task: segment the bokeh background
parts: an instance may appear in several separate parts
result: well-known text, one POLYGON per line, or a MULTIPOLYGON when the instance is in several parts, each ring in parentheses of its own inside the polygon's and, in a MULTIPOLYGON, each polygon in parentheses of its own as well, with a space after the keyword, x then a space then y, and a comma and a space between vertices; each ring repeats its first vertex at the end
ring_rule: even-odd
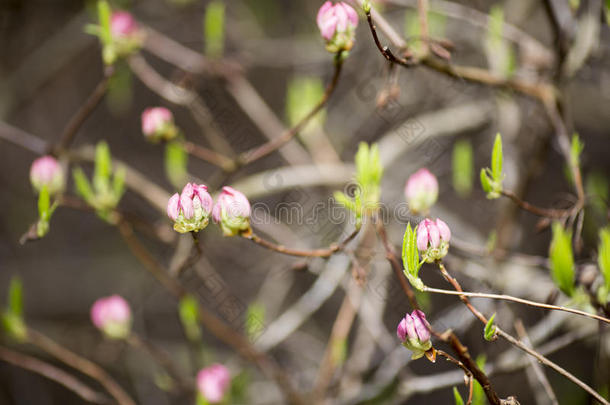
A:
MULTIPOLYGON (((351 177, 358 142, 379 142, 385 170, 382 198, 390 239, 399 248, 406 221, 414 219, 402 208, 404 181, 419 167, 426 166, 440 179, 441 193, 433 214, 448 222, 457 241, 448 261, 468 291, 493 290, 545 302, 554 289, 544 262, 550 238, 549 228, 504 200, 487 201, 475 175, 488 162, 495 133, 502 132, 505 148, 506 186, 541 206, 566 207, 573 197, 563 158, 542 106, 530 97, 454 79, 422 67, 391 72, 376 48, 363 18, 336 92, 316 122, 288 146, 231 176, 227 183, 242 185, 253 203, 263 204, 275 218, 253 224, 263 234, 287 245, 308 248, 328 245, 352 229, 329 217, 332 192, 343 189, 351 177), (467 185, 455 190, 455 143, 472 146, 473 163, 460 168, 467 185), (474 254, 483 250, 492 231, 503 258, 474 254), (313 222, 301 223, 277 208, 292 203, 313 222), (292 165, 306 165, 306 171, 289 171, 292 165), (398 88, 396 99, 380 102, 398 88)), ((200 345, 187 342, 174 301, 132 255, 116 229, 89 212, 60 208, 53 217, 49 234, 43 240, 19 244, 19 239, 36 219, 36 198, 27 177, 34 154, 0 138, 0 298, 5 296, 11 276, 18 275, 24 282, 27 323, 104 367, 140 404, 185 404, 185 397, 164 392, 155 381, 158 365, 126 344, 105 340, 90 324, 88 310, 95 299, 115 293, 123 295, 134 308, 136 331, 171 354, 191 374, 211 360, 225 362, 248 383, 244 403, 284 403, 275 385, 204 330, 200 345)), ((202 233, 203 259, 179 275, 215 313, 242 331, 249 313, 256 312, 264 327, 254 344, 265 346, 304 392, 312 388, 334 319, 352 278, 349 255, 305 261, 272 253, 239 238, 223 238, 215 226, 202 233), (296 331, 277 343, 277 326, 303 316, 296 331), (329 289, 327 295, 303 303, 303 295, 329 289)), ((85 24, 95 20, 93 2, 1 0, 0 5, 0 119, 53 144, 72 115, 80 107, 104 74, 98 40, 82 31, 85 24)), ((381 244, 374 245, 360 313, 347 340, 347 358, 329 385, 329 403, 449 403, 453 384, 462 387, 460 373, 447 363, 408 362, 409 354, 394 337, 395 325, 409 307, 387 265, 381 244)), ((325 51, 315 24, 318 1, 237 0, 226 2, 224 57, 242 67, 245 77, 283 125, 291 125, 291 111, 308 101, 305 95, 289 97, 299 79, 308 78, 314 87, 330 80, 333 57, 325 51)), ((558 47, 546 3, 553 3, 566 19, 566 27, 585 29, 581 18, 595 1, 583 1, 574 13, 567 2, 509 1, 432 1, 431 34, 453 42, 452 63, 478 66, 535 81, 554 77, 558 47), (487 22, 499 16, 506 24, 500 41, 494 42, 487 22)), ((560 86, 571 125, 584 141, 583 170, 594 205, 586 212, 580 266, 593 261, 598 228, 607 222, 610 112, 610 32, 599 12, 585 60, 572 79, 560 86)), ((161 99, 121 64, 106 96, 77 133, 75 148, 107 140, 114 158, 124 161, 169 194, 178 190, 164 173, 164 147, 146 142, 140 131, 139 114, 150 105, 170 107, 187 139, 209 146, 209 139, 188 109, 161 99)), ((608 337, 593 321, 482 300, 476 303, 512 331, 513 320, 522 318, 536 346, 579 332, 572 343, 550 354, 550 358, 600 390, 608 390, 608 337)), ((545 403, 535 378, 519 364, 529 364, 504 342, 484 342, 481 328, 453 297, 420 297, 435 328, 454 328, 475 356, 484 353, 498 393, 517 396, 522 404, 545 403)), ((186 73, 143 50, 146 61, 171 82, 198 93, 211 113, 213 124, 236 152, 244 151, 267 140, 260 126, 245 114, 222 78, 186 73)), ((115 5, 129 8, 139 21, 197 52, 206 52, 203 28, 206 1, 119 1, 115 5)), ((0 404, 79 404, 85 402, 63 388, 39 376, 0 362, 0 404)), ((139 236, 159 261, 172 268, 176 250, 191 242, 174 234, 164 214, 143 197, 129 189, 119 206, 153 228, 157 237, 139 236)), ((377 5, 398 32, 417 37, 415 1, 389 0, 377 5)), ((547 375, 562 405, 592 403, 578 388, 547 369, 547 375)), ((190 177, 219 187, 219 169, 191 158, 188 165, 190 177)), ((429 285, 443 286, 443 280, 425 267, 421 275, 429 285)), ((14 345, 18 350, 46 358, 32 347, 14 345)), ((89 162, 78 164, 90 172, 89 162)))

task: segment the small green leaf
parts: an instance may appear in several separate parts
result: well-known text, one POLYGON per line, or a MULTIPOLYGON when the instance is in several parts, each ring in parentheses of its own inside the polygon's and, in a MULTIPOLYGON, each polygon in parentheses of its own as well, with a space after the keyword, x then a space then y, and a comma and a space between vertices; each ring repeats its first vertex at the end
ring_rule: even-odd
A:
POLYGON ((165 171, 168 178, 174 187, 179 188, 185 184, 188 178, 187 168, 188 160, 188 155, 180 142, 170 142, 166 144, 165 153, 165 171))
POLYGON ((458 387, 453 387, 453 392, 455 403, 455 405, 464 405, 464 402, 457 388, 458 387))
POLYGON ((9 310, 14 314, 19 317, 23 317, 23 286, 21 281, 19 277, 14 276, 11 279, 9 287, 9 291, 8 296, 9 296, 8 305, 9 310))
POLYGON ((417 247, 417 238, 416 231, 412 229, 410 223, 408 223, 405 232, 403 239, 402 256, 403 264, 405 267, 405 272, 413 278, 408 281, 415 281, 418 277, 418 273, 421 266, 419 260, 419 253, 417 247))
MULTIPOLYGON (((316 77, 297 76, 289 81, 287 88, 286 103, 286 114, 290 127, 294 126, 304 118, 315 106, 322 98, 324 93, 324 87, 320 78, 316 77)), ((322 110, 310 121, 315 125, 321 126, 325 120, 325 115, 322 110)))
POLYGON ((38 210, 39 218, 48 220, 50 216, 49 208, 50 210, 50 197, 48 188, 45 184, 40 191, 38 201, 38 210))
POLYGON ((112 164, 110 151, 107 143, 101 140, 96 146, 94 175, 93 178, 93 186, 98 193, 105 193, 109 191, 110 176, 112 169, 112 164))
POLYGON ((482 168, 480 174, 481 186, 486 193, 490 193, 492 190, 490 179, 489 179, 485 168, 482 168))
POLYGON ((0 318, 3 328, 8 335, 14 339, 19 342, 25 342, 27 338, 27 329, 24 322, 23 318, 9 311, 6 311, 0 315, 0 318))
POLYGON ((580 157, 582 152, 584 148, 584 144, 578 135, 578 134, 575 133, 572 138, 571 147, 571 151, 570 155, 572 163, 572 165, 577 166, 581 165, 580 164, 580 157))
POLYGON ((489 319, 484 328, 484 336, 485 340, 489 341, 493 341, 495 339, 496 331, 496 326, 494 325, 494 321, 496 314, 494 313, 489 319))
POLYGON ((204 20, 204 31, 206 56, 213 58, 218 58, 222 57, 224 45, 225 6, 223 2, 218 0, 214 0, 207 4, 204 20))
POLYGON ((574 289, 574 261, 571 241, 572 237, 571 232, 566 231, 559 222, 554 222, 552 228, 553 235, 549 251, 552 278, 557 286, 568 296, 572 296, 574 289))
POLYGON ((265 317, 265 307, 258 303, 253 303, 248 306, 246 317, 246 333, 248 337, 251 341, 254 341, 260 336, 264 329, 265 317))
MULTIPOLYGON (((473 382, 473 388, 472 405, 486 405, 487 403, 485 393, 481 385, 475 379, 473 382)), ((477 365, 484 373, 485 371, 486 358, 485 354, 482 354, 478 356, 475 361, 477 365)))
POLYGON ((189 340, 193 342, 198 342, 201 338, 201 332, 198 321, 199 311, 198 301, 192 295, 187 295, 179 302, 179 314, 186 335, 189 340))
POLYGON ((496 136, 492 152, 491 169, 492 175, 494 182, 501 183, 502 179, 503 154, 502 147, 502 142, 501 135, 498 133, 496 136))
POLYGON ((600 230, 599 235, 598 258, 598 262, 600 270, 604 278, 605 282, 606 289, 610 292, 610 228, 605 228, 600 230))
POLYGON ((92 189, 90 184, 84 172, 79 168, 75 168, 73 171, 73 176, 76 188, 77 193, 86 201, 91 204, 95 196, 92 189))
POLYGON ((99 35, 101 39, 103 45, 109 45, 112 41, 111 30, 110 26, 111 16, 111 10, 109 5, 106 0, 98 0, 97 6, 99 25, 100 23, 100 30, 99 35))
POLYGON ((453 176, 453 187, 460 196, 466 197, 471 193, 473 184, 473 152, 471 143, 467 140, 462 140, 455 143, 453 150, 452 163, 453 168, 452 172, 453 176))

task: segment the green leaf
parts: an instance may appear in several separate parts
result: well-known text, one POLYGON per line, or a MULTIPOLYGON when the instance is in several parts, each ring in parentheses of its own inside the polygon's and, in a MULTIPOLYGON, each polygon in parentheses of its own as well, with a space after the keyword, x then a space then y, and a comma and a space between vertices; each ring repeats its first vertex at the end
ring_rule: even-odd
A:
POLYGON ((412 276, 413 280, 408 281, 414 281, 418 276, 419 268, 420 270, 419 253, 417 247, 417 238, 416 231, 412 229, 410 223, 408 223, 405 232, 403 239, 402 256, 403 264, 405 267, 405 272, 412 276))
POLYGON ((201 338, 201 332, 198 321, 199 313, 199 308, 197 300, 192 295, 187 295, 179 301, 179 315, 186 335, 189 340, 193 342, 198 342, 201 338))
POLYGON ((589 198, 589 202, 594 210, 596 215, 601 218, 605 217, 605 213, 607 209, 607 202, 609 199, 609 194, 610 186, 607 178, 601 172, 592 172, 587 175, 585 183, 585 188, 586 194, 589 198))
POLYGON ((213 58, 218 58, 222 57, 224 45, 225 6, 223 2, 218 0, 214 0, 207 4, 205 13, 204 22, 205 52, 208 57, 213 58))
POLYGON ((484 328, 484 336, 485 340, 489 341, 493 341, 495 339, 496 331, 496 326, 494 325, 494 321, 496 314, 495 312, 489 319, 484 328))
POLYGON ((77 193, 86 201, 91 204, 95 196, 90 184, 84 172, 79 168, 75 168, 73 171, 73 176, 76 188, 77 193))
POLYGON ((24 322, 23 318, 9 311, 7 311, 0 315, 0 319, 3 328, 8 335, 19 342, 25 342, 27 338, 27 329, 24 322))
POLYGON ((549 253, 551 268, 551 275, 556 285, 568 296, 572 296, 574 289, 574 261, 571 241, 572 237, 571 232, 564 230, 563 226, 558 222, 554 222, 552 228, 552 240, 550 246, 549 253))
POLYGON ((473 174, 474 169, 473 158, 473 152, 471 143, 467 140, 461 140, 456 142, 453 149, 452 164, 453 168, 452 172, 453 176, 453 187, 460 196, 465 197, 471 194, 473 183, 473 174))
POLYGON ((492 152, 491 169, 492 175, 494 182, 501 183, 502 179, 503 154, 502 147, 502 142, 501 135, 498 133, 496 136, 492 152))
POLYGON ((572 138, 571 147, 570 157, 572 162, 572 165, 577 166, 581 165, 580 164, 580 157, 582 152, 584 148, 584 144, 578 135, 578 134, 575 133, 572 138))
MULTIPOLYGON (((286 114, 290 127, 294 126, 304 118, 316 105, 322 99, 324 92, 324 87, 320 78, 316 77, 296 76, 290 80, 287 87, 286 104, 286 114)), ((322 125, 326 115, 321 111, 310 121, 315 125, 322 125)), ((301 132, 305 132, 303 129, 301 132)))
POLYGON ((93 178, 93 186, 98 193, 104 193, 108 192, 112 167, 111 154, 107 143, 101 140, 96 146, 94 175, 93 178))
POLYGON ((50 196, 49 191, 47 186, 45 184, 40 191, 38 201, 38 210, 39 218, 48 220, 50 216, 49 208, 50 210, 50 196))
POLYGON ((111 10, 109 5, 106 0, 98 0, 97 6, 98 16, 99 23, 100 27, 99 35, 103 45, 109 45, 112 41, 111 30, 110 26, 111 16, 111 10))
POLYGON ((600 230, 599 235, 598 258, 598 262, 600 270, 604 278, 605 282, 606 289, 610 291, 610 228, 605 228, 600 230))
POLYGON ((480 174, 481 185, 483 189, 486 193, 490 193, 492 190, 490 179, 489 179, 485 168, 482 168, 480 174))
MULTIPOLYGON (((486 397, 483 389, 476 379, 473 382, 473 388, 472 405, 486 405, 487 403, 486 397)), ((486 357, 485 354, 482 354, 477 357, 475 361, 478 367, 484 372, 485 372, 486 357)))
POLYGON ((122 196, 125 190, 125 183, 126 171, 125 167, 121 166, 115 170, 113 178, 113 193, 116 199, 117 203, 122 196))
POLYGON ((10 282, 8 296, 8 307, 10 311, 14 314, 19 317, 23 317, 23 286, 21 281, 19 277, 13 276, 10 282))
POLYGON ((260 336, 264 329, 265 317, 265 308, 262 304, 256 303, 251 303, 248 307, 246 315, 246 333, 248 337, 251 341, 254 341, 260 336))
POLYGON ((166 144, 165 153, 165 169, 166 175, 174 187, 179 188, 185 184, 188 178, 187 168, 188 160, 188 155, 180 142, 170 142, 166 144))
POLYGON ((455 403, 455 405, 464 405, 464 402, 457 388, 458 387, 453 387, 453 392, 455 403))

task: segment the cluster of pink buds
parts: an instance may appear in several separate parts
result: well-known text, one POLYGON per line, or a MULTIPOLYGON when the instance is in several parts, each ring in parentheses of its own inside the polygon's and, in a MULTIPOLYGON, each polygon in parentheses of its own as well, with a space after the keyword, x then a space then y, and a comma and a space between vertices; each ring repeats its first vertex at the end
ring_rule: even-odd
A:
POLYGON ((205 228, 208 224, 213 204, 213 200, 207 190, 207 186, 193 183, 187 183, 180 194, 176 193, 168 200, 167 213, 168 217, 174 221, 174 229, 178 232, 182 233, 191 232, 197 232, 205 228))
POLYGON ((174 138, 178 135, 179 131, 175 124, 172 112, 168 109, 164 107, 152 107, 144 110, 141 116, 141 121, 142 131, 148 140, 155 142, 162 141, 160 140, 168 141, 174 138))
POLYGON ((432 263, 443 258, 447 254, 451 237, 451 233, 450 229, 446 223, 439 219, 433 220, 429 219, 425 219, 418 224, 417 233, 417 245, 418 249, 422 254, 424 262, 432 263))
POLYGON ((224 365, 218 364, 214 364, 199 371, 197 375, 197 386, 199 395, 208 403, 213 404, 219 403, 223 400, 230 385, 230 374, 228 369, 224 365))
POLYGON ((410 210, 415 213, 427 214, 437 200, 439 191, 439 187, 437 179, 431 172, 424 168, 422 168, 412 175, 409 178, 406 183, 405 192, 406 199, 410 210))
POLYGON ((243 233, 247 233, 250 229, 250 219, 251 209, 249 201, 245 195, 231 187, 225 186, 218 197, 213 209, 212 215, 215 222, 219 224, 225 236, 234 236, 243 233))
POLYGON ((50 194, 55 194, 62 191, 64 187, 64 175, 62 167, 54 157, 50 156, 44 156, 35 160, 32 164, 30 170, 30 179, 34 188, 39 192, 40 192, 45 186, 50 194))
POLYGON ((132 318, 131 314, 131 310, 128 303, 121 296, 115 295, 98 299, 93 305, 91 309, 91 319, 94 325, 104 333, 108 337, 114 339, 123 339, 129 336, 131 329, 132 318))
POLYGON ((336 53, 344 51, 349 51, 353 45, 355 34, 355 30, 358 24, 358 15, 352 7, 343 2, 339 2, 333 5, 332 1, 326 1, 320 8, 317 15, 317 24, 320 31, 321 35, 326 42, 326 49, 330 52, 336 53))
POLYGON ((144 36, 142 31, 131 14, 125 11, 116 11, 112 13, 110 21, 110 31, 111 43, 104 43, 103 57, 106 64, 113 64, 117 58, 128 55, 136 50, 141 46, 144 36))
POLYGON ((410 315, 406 314, 404 318, 399 323, 397 329, 397 335, 398 337, 406 348, 412 351, 412 359, 414 360, 422 357, 428 351, 433 347, 430 339, 431 335, 431 329, 430 325, 427 321, 424 313, 419 310, 414 310, 410 315))

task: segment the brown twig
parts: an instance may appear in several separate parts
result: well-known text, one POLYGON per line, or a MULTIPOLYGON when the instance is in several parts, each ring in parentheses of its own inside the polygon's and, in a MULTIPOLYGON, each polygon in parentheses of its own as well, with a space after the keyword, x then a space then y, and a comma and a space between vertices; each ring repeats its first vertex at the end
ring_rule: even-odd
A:
POLYGON ((327 258, 344 249, 346 245, 354 239, 360 231, 360 227, 357 227, 354 231, 338 244, 333 244, 326 248, 307 250, 288 248, 282 245, 279 245, 260 237, 252 232, 242 234, 241 236, 252 241, 253 242, 270 250, 287 255, 301 257, 318 257, 327 258))
MULTIPOLYGON (((497 335, 503 338, 513 345, 537 359, 541 363, 551 368, 580 387, 592 396, 599 402, 605 405, 610 405, 610 403, 592 388, 572 374, 558 365, 527 346, 497 326, 495 326, 497 335)), ((487 324, 488 319, 470 303, 469 299, 464 295, 460 295, 460 298, 477 319, 479 319, 483 324, 487 324)), ((445 279, 459 292, 463 292, 459 282, 448 273, 444 265, 440 261, 439 268, 445 279)))
POLYGON ((0 360, 4 361, 13 365, 38 374, 58 383, 73 392, 85 401, 97 404, 104 404, 108 402, 108 398, 100 393, 95 391, 79 380, 75 377, 56 367, 39 359, 11 350, 5 347, 0 346, 0 360))
POLYGON ((470 405, 472 403, 473 391, 473 385, 474 380, 472 372, 460 361, 456 359, 452 356, 445 352, 441 350, 436 350, 436 354, 442 357, 446 358, 446 360, 456 365, 464 371, 467 380, 467 384, 469 388, 469 393, 466 405, 470 405))
POLYGON ((228 172, 232 172, 236 170, 237 166, 236 162, 230 158, 226 156, 207 148, 189 141, 185 140, 181 142, 185 151, 195 157, 219 167, 224 171, 228 172))
POLYGON ((313 107, 311 111, 294 126, 276 138, 269 141, 264 144, 254 148, 241 154, 238 161, 243 165, 251 163, 273 152, 288 142, 302 130, 307 124, 326 104, 337 86, 341 72, 343 62, 339 55, 336 55, 334 63, 334 73, 330 82, 327 86, 323 95, 319 102, 313 107))
POLYGON ((83 105, 75 113, 68 122, 62 132, 62 134, 58 143, 54 150, 56 152, 63 150, 69 147, 78 131, 89 116, 95 109, 101 101, 106 93, 111 78, 114 71, 114 67, 105 67, 104 76, 98 85, 94 89, 83 105))
POLYGON ((528 300, 508 295, 500 294, 480 293, 474 292, 454 291, 439 289, 425 286, 424 291, 428 292, 437 293, 448 295, 455 295, 476 298, 484 298, 508 301, 528 305, 534 307, 561 311, 575 314, 589 318, 594 319, 610 324, 610 319, 583 311, 566 307, 547 304, 528 300))
POLYGON ((538 207, 534 205, 522 200, 510 190, 502 190, 500 194, 508 198, 512 201, 518 206, 524 210, 529 212, 535 215, 548 218, 554 218, 558 219, 567 217, 572 214, 573 208, 565 209, 551 209, 538 207))
POLYGON ((80 356, 60 345, 41 333, 29 328, 27 329, 27 342, 37 347, 51 355, 65 364, 75 369, 99 382, 120 405, 135 405, 134 401, 120 386, 117 382, 100 367, 91 361, 80 356))

